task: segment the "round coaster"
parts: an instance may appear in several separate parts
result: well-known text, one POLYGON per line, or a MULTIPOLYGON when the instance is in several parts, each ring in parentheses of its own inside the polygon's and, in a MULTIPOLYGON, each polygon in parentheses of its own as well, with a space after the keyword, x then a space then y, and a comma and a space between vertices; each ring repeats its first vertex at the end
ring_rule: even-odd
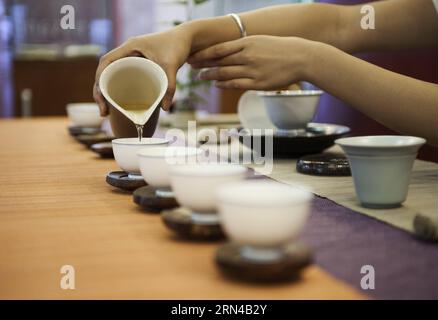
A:
POLYGON ((271 261, 265 260, 252 259, 242 253, 246 247, 230 243, 222 246, 216 251, 216 262, 222 271, 227 275, 238 280, 261 282, 275 282, 295 280, 299 278, 300 272, 312 262, 312 257, 310 249, 305 245, 298 243, 290 244, 279 251, 279 256, 271 261))
POLYGON ((174 197, 169 197, 157 196, 156 192, 154 188, 150 186, 146 186, 138 189, 133 193, 133 199, 136 204, 145 209, 154 212, 160 212, 166 209, 172 209, 179 206, 179 205, 174 197))
POLYGON ((102 132, 101 128, 97 127, 86 127, 74 126, 70 126, 69 125, 68 130, 71 136, 86 135, 93 135, 102 132))
POLYGON ((114 156, 111 142, 107 142, 103 143, 99 143, 91 145, 90 149, 99 155, 103 158, 114 158, 114 156))
POLYGON ((81 143, 89 147, 94 144, 107 142, 111 142, 114 138, 114 137, 109 136, 105 133, 102 132, 100 133, 89 135, 80 135, 76 136, 76 139, 81 143))
POLYGON ((180 236, 187 239, 211 241, 225 238, 225 236, 218 220, 219 219, 208 219, 209 214, 204 220, 201 214, 196 214, 200 219, 193 215, 191 210, 186 208, 181 207, 176 209, 162 212, 162 219, 166 226, 180 236))
POLYGON ((109 185, 128 191, 133 191, 139 188, 147 185, 145 181, 142 178, 140 179, 136 177, 134 178, 127 173, 122 171, 115 171, 117 172, 112 172, 108 173, 106 177, 106 181, 109 185))
POLYGON ((320 154, 305 156, 301 158, 297 161, 296 167, 297 171, 304 174, 322 176, 351 176, 351 172, 350 167, 348 160, 344 155, 332 153, 323 153, 325 154, 320 154))

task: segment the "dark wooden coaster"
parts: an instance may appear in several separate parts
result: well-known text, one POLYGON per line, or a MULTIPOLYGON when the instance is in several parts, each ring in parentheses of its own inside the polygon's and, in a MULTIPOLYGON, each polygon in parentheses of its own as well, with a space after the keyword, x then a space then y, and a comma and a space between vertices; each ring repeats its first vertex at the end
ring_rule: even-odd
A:
POLYGON ((180 236, 187 239, 208 241, 219 240, 225 238, 222 228, 218 222, 214 222, 198 221, 192 217, 192 210, 181 207, 176 209, 164 211, 162 213, 162 219, 166 226, 180 236))
POLYGON ((301 158, 297 161, 296 168, 299 173, 311 175, 324 176, 351 176, 351 172, 350 167, 348 160, 345 156, 341 154, 329 153, 323 153, 325 154, 320 154, 305 156, 301 158))
POLYGON ((281 257, 270 262, 266 261, 261 262, 256 260, 250 259, 242 255, 243 246, 230 243, 222 246, 217 250, 216 257, 216 262, 222 271, 227 275, 237 280, 257 282, 277 282, 294 280, 298 279, 301 272, 304 268, 311 264, 312 260, 311 250, 306 246, 300 243, 296 243, 286 246, 282 251, 281 257))
POLYGON ((103 143, 99 143, 91 145, 90 149, 99 155, 103 158, 114 158, 113 150, 111 142, 107 142, 103 143))
POLYGON ((161 212, 162 210, 171 209, 178 207, 179 205, 174 197, 161 197, 157 196, 154 188, 150 186, 146 186, 138 189, 133 193, 133 199, 135 203, 144 209, 154 212, 161 212))
POLYGON ((94 135, 102 132, 101 128, 99 127, 86 127, 74 126, 70 126, 69 125, 68 130, 71 136, 86 135, 94 135))
POLYGON ((107 174, 106 178, 106 182, 110 185, 117 188, 128 191, 133 191, 139 188, 143 187, 147 185, 145 181, 140 179, 134 179, 129 176, 128 173, 121 171, 117 171, 115 172, 111 172, 107 174))
POLYGON ((76 136, 76 139, 81 143, 89 147, 94 144, 101 143, 110 142, 115 138, 113 137, 101 132, 101 133, 90 135, 80 135, 76 136))

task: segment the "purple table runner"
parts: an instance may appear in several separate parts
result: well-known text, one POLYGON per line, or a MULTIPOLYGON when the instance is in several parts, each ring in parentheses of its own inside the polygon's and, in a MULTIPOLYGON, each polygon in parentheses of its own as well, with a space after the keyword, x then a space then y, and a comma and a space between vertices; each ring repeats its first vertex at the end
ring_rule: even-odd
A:
POLYGON ((326 198, 315 197, 310 218, 301 238, 305 243, 313 247, 315 254, 315 263, 336 277, 348 283, 373 298, 382 299, 438 299, 438 243, 425 242, 416 238, 410 234, 394 227, 341 206, 326 198), (370 265, 374 267, 375 273, 375 290, 362 290, 360 283, 363 276, 360 272, 363 265, 370 265))

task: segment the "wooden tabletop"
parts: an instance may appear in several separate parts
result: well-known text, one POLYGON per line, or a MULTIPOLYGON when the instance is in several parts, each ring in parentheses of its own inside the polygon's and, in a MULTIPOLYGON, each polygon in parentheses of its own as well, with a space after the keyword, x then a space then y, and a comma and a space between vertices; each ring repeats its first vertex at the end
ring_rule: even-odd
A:
POLYGON ((0 120, 0 127, 0 244, 0 299, 15 299, 176 299, 359 299, 364 297, 352 288, 334 278, 316 266, 309 267, 299 282, 274 285, 255 285, 239 283, 225 278, 216 267, 213 258, 219 244, 185 242, 175 238, 164 226, 159 216, 139 210, 133 202, 130 194, 119 192, 106 184, 105 179, 107 172, 119 169, 113 160, 103 160, 70 137, 67 132, 67 120, 63 118, 39 118, 27 120, 0 120), (75 290, 62 290, 60 286, 61 276, 60 270, 63 265, 72 265, 75 270, 75 290))

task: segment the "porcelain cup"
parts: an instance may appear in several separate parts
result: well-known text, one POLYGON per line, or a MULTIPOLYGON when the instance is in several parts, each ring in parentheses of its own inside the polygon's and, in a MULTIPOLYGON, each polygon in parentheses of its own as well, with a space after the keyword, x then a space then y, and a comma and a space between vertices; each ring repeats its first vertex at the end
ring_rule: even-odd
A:
POLYGON ((147 149, 161 147, 168 145, 169 141, 165 139, 157 138, 143 138, 140 142, 138 138, 123 138, 121 139, 116 139, 112 141, 112 144, 114 156, 117 163, 122 170, 130 174, 135 175, 140 175, 140 168, 137 153, 139 150, 147 148, 147 149))
POLYGON ((398 207, 406 200, 410 181, 411 171, 419 149, 426 141, 422 138, 407 136, 363 136, 338 139, 336 143, 341 146, 348 158, 350 164, 357 196, 362 206, 369 208, 381 209, 398 207))
POLYGON ((315 116, 317 106, 323 91, 317 90, 288 90, 286 91, 259 91, 258 95, 263 98, 266 108, 267 113, 270 119, 277 128, 283 130, 294 130, 305 129, 315 116))
POLYGON ((70 121, 73 126, 75 126, 87 128, 87 127, 91 128, 100 127, 104 119, 100 115, 100 113, 98 105, 94 103, 71 103, 66 106, 67 114, 70 121))

